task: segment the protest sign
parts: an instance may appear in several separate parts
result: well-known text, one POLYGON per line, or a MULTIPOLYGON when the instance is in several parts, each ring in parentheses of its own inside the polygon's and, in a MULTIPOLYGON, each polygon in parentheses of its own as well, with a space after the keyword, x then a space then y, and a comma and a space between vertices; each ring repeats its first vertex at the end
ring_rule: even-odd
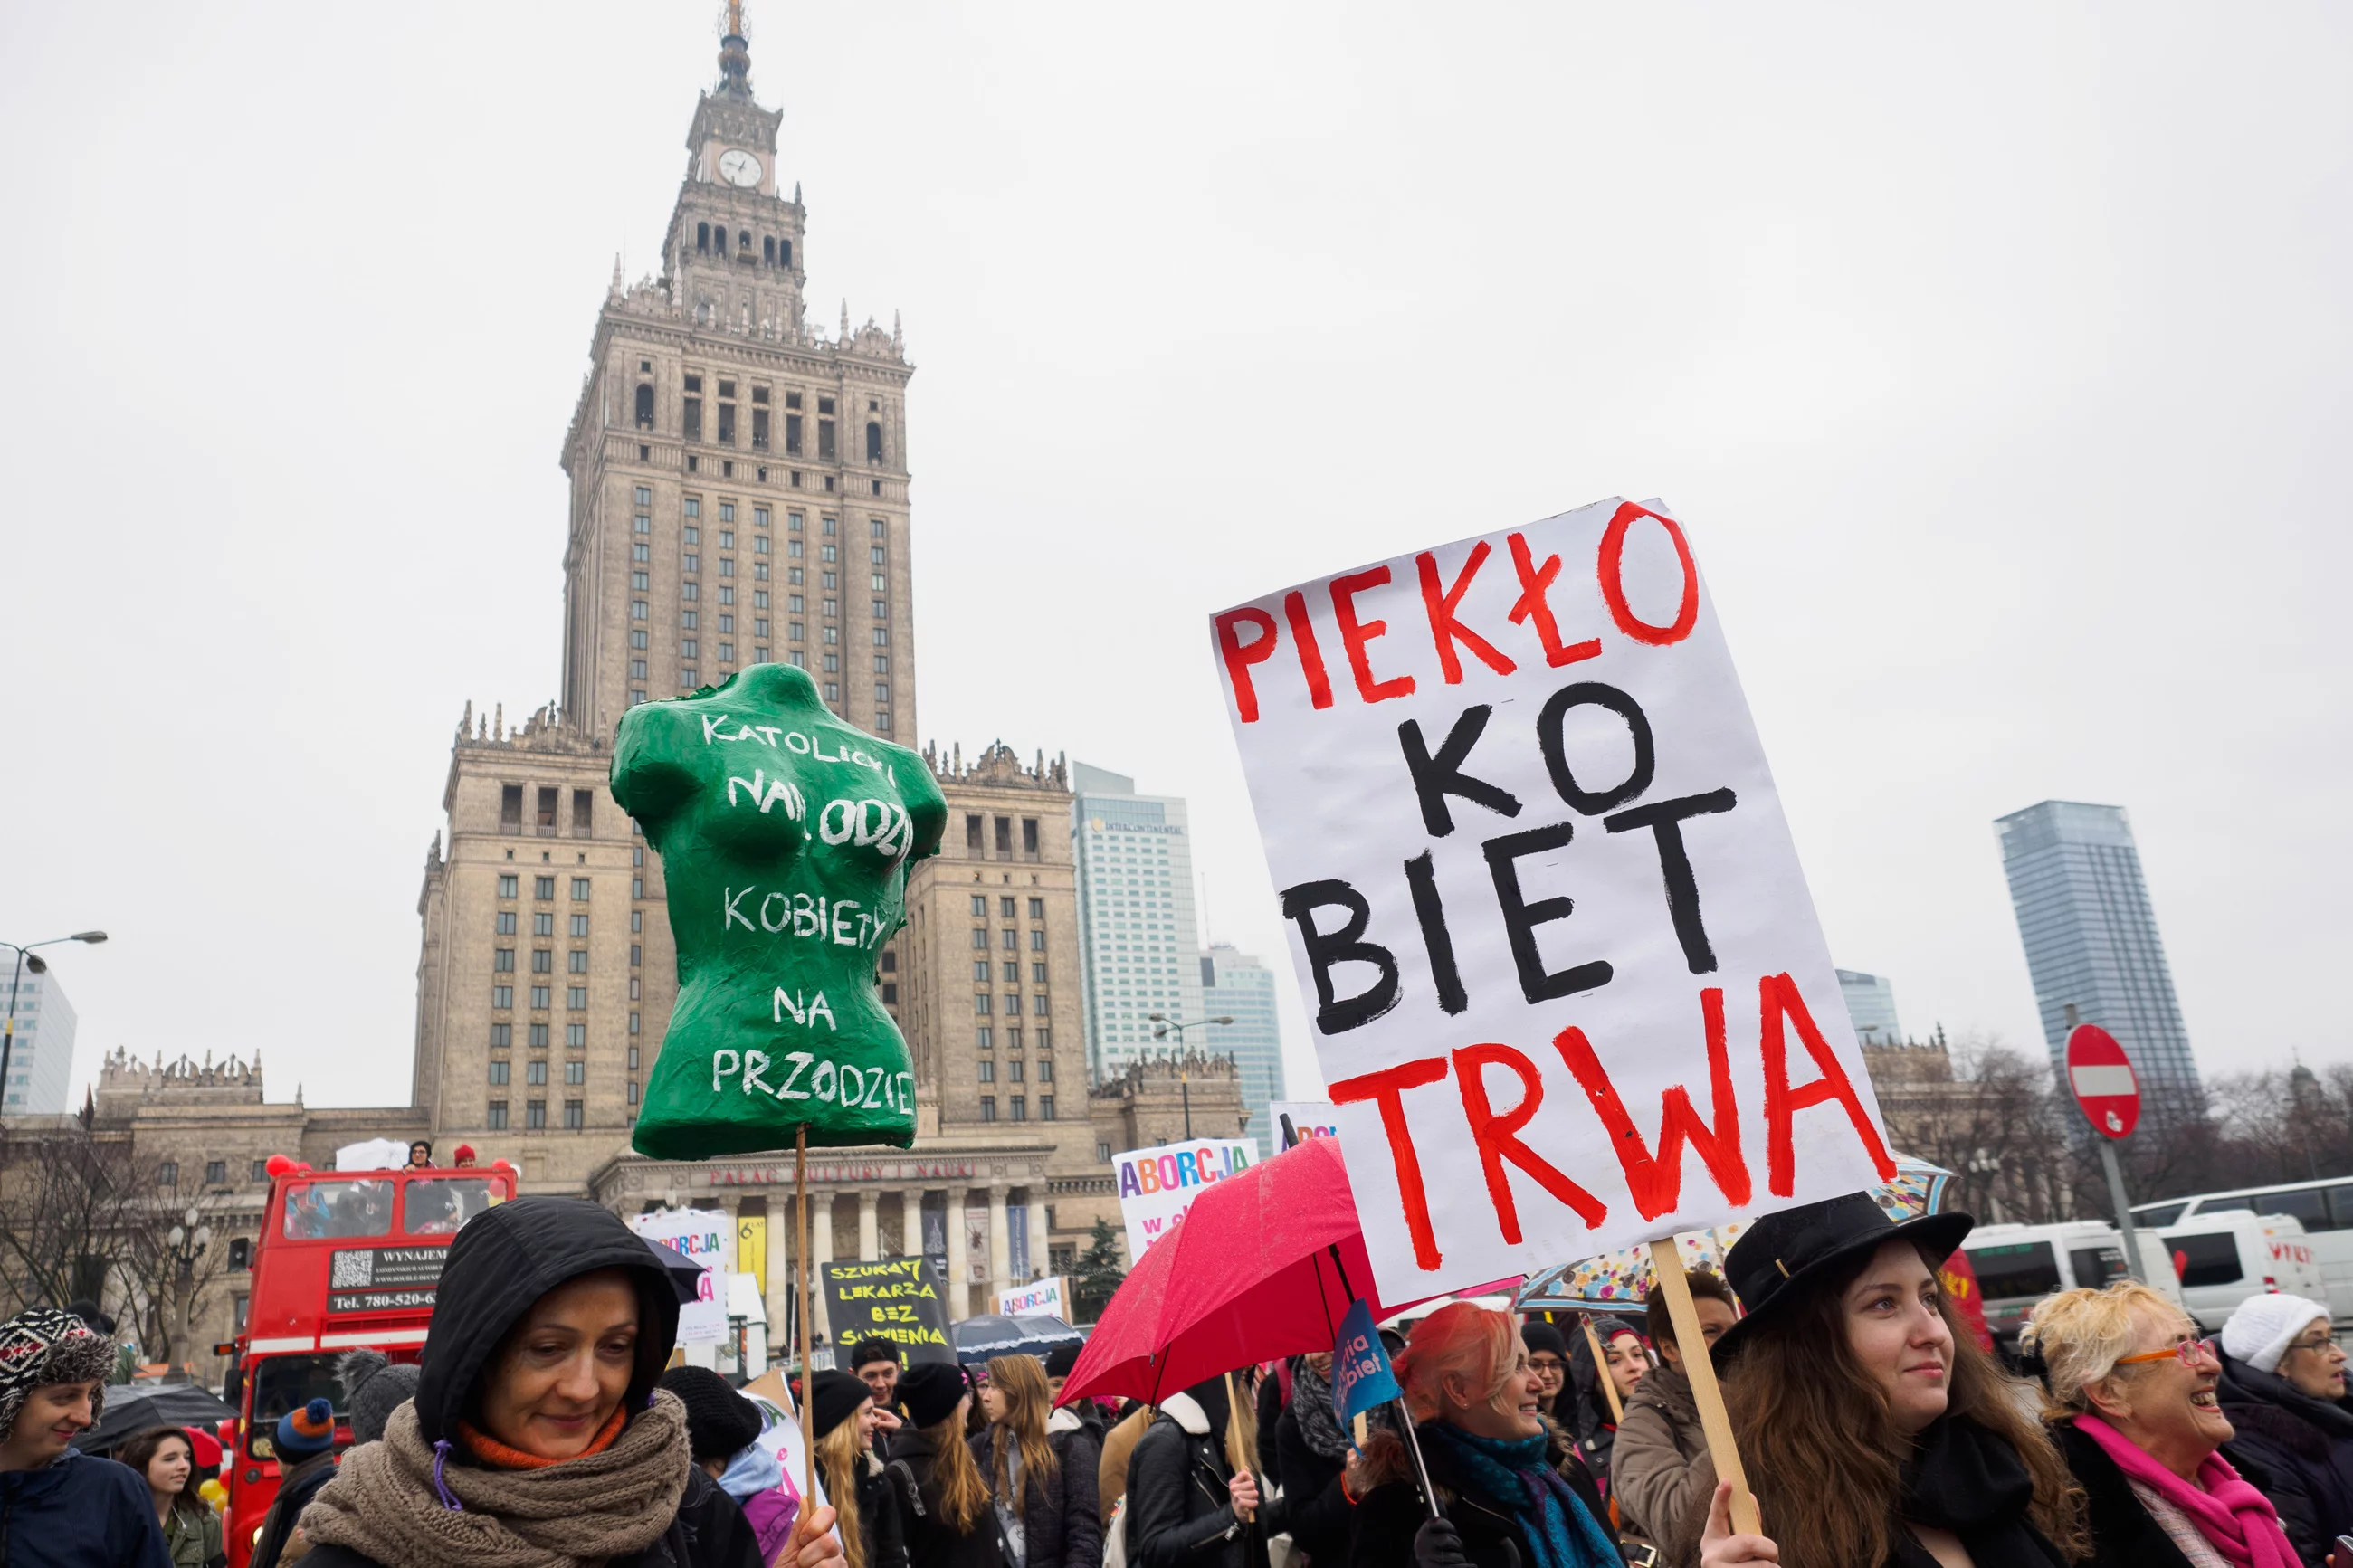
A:
POLYGON ((1303 1142, 1310 1138, 1336 1136, 1337 1129, 1334 1117, 1334 1107, 1327 1101, 1273 1100, 1269 1103, 1268 1115, 1270 1124, 1279 1137, 1284 1116, 1288 1115, 1297 1138, 1303 1142))
POLYGON ((1335 1415, 1345 1427, 1357 1415, 1402 1395, 1366 1300, 1358 1299, 1348 1309, 1334 1348, 1330 1379, 1335 1415))
POLYGON ((1894 1173, 1878 1112, 1745 698, 1683 530, 1660 507, 1609 501, 1503 532, 1426 550, 1269 595, 1213 616, 1210 637, 1382 1300, 1409 1300, 1875 1184, 1894 1173))
POLYGON ((1069 1321, 1065 1282, 1061 1277, 1054 1277, 1030 1284, 1001 1290, 997 1293, 997 1311, 1008 1317, 1044 1315, 1069 1321))
POLYGON ((1113 1156, 1114 1176, 1127 1237, 1131 1268, 1158 1238, 1166 1236, 1200 1192, 1211 1184, 1247 1168, 1258 1156, 1254 1141, 1206 1139, 1129 1151, 1113 1156))
POLYGON ((796 1517, 804 1484, 818 1507, 828 1504, 822 1479, 814 1467, 783 1367, 775 1367, 744 1384, 739 1392, 761 1411, 763 1430, 755 1444, 777 1458, 796 1517))
POLYGON ((639 1236, 672 1248, 704 1268, 733 1271, 735 1265, 735 1222, 724 1210, 665 1209, 628 1216, 629 1225, 639 1236))
POLYGON ((678 1332, 680 1343, 720 1343, 729 1337, 724 1290, 736 1257, 734 1221, 723 1210, 666 1209, 628 1217, 629 1225, 640 1237, 677 1251, 706 1270, 699 1285, 698 1300, 681 1304, 678 1332))
POLYGON ((908 1363, 955 1361, 939 1277, 927 1258, 901 1257, 873 1261, 827 1262, 820 1266, 831 1337, 837 1345, 854 1346, 862 1340, 878 1337, 897 1343, 908 1363))

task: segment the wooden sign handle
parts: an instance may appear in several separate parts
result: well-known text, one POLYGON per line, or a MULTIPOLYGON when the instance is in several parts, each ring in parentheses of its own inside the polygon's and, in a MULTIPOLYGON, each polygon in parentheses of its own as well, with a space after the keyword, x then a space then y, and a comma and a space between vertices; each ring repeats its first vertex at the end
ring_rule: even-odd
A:
POLYGON ((1746 1482, 1704 1334, 1694 1308, 1676 1240, 1669 1237, 1650 1243, 1656 1289, 1664 1292, 1682 1363, 1686 1373, 1717 1479, 1731 1483, 1731 1515, 1736 1532, 1763 1534, 1757 1504, 1746 1482))
POLYGON ((815 1449, 817 1441, 813 1425, 813 1348, 815 1268, 808 1250, 809 1199, 807 1169, 807 1123, 797 1127, 796 1146, 797 1249, 800 1264, 801 1287, 798 1319, 801 1355, 801 1395, 798 1410, 805 1452, 803 1493, 806 1508, 815 1508, 815 1449))
POLYGON ((1614 1424, 1622 1426, 1624 1419, 1623 1405, 1609 1366, 1605 1349, 1588 1315, 1580 1312, 1579 1318, 1593 1357, 1599 1381, 1605 1394, 1614 1424))

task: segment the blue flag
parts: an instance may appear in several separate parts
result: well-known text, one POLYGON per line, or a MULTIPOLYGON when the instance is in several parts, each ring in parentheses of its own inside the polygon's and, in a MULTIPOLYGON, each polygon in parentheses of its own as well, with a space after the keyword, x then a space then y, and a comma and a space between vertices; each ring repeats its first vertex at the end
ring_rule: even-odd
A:
POLYGON ((1347 1311, 1334 1349, 1331 1381, 1335 1415, 1345 1429, 1357 1415, 1402 1395, 1365 1300, 1357 1300, 1347 1311))

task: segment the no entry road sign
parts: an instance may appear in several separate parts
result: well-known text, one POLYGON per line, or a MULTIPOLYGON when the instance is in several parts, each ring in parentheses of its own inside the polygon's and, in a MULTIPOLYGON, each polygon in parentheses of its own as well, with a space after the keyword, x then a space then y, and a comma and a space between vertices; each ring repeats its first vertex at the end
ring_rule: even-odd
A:
POLYGON ((2107 1139, 2120 1140, 2132 1133, 2140 1112, 2140 1094, 2135 1072, 2122 1047, 2106 1030, 2086 1023, 2074 1028, 2068 1038, 2066 1059, 2071 1089, 2090 1123, 2107 1139))

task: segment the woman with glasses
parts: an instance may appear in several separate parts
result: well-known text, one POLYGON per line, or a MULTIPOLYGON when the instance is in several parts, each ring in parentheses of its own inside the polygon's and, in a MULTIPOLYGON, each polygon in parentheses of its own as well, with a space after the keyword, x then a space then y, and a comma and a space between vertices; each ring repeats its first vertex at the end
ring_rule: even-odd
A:
POLYGON ((2230 1316, 2221 1336, 2222 1361, 2218 1394, 2221 1410, 2237 1432, 2225 1449, 2233 1463, 2260 1475, 2288 1536, 2308 1568, 2324 1568, 2337 1535, 2353 1534, 2353 1405, 2347 1404, 2346 1354, 2331 1335, 2329 1309, 2321 1303, 2284 1293, 2253 1295, 2230 1316))
POLYGON ((2299 1561, 2270 1501, 2217 1451, 2234 1433, 2217 1399, 2220 1363, 2213 1347, 2173 1303, 2144 1285, 2128 1281, 2100 1290, 2079 1289, 2049 1297, 2036 1308, 2021 1346, 2044 1364, 2050 1404, 2044 1415, 2087 1499, 2094 1564, 2101 1568, 2297 1568, 2299 1561))

